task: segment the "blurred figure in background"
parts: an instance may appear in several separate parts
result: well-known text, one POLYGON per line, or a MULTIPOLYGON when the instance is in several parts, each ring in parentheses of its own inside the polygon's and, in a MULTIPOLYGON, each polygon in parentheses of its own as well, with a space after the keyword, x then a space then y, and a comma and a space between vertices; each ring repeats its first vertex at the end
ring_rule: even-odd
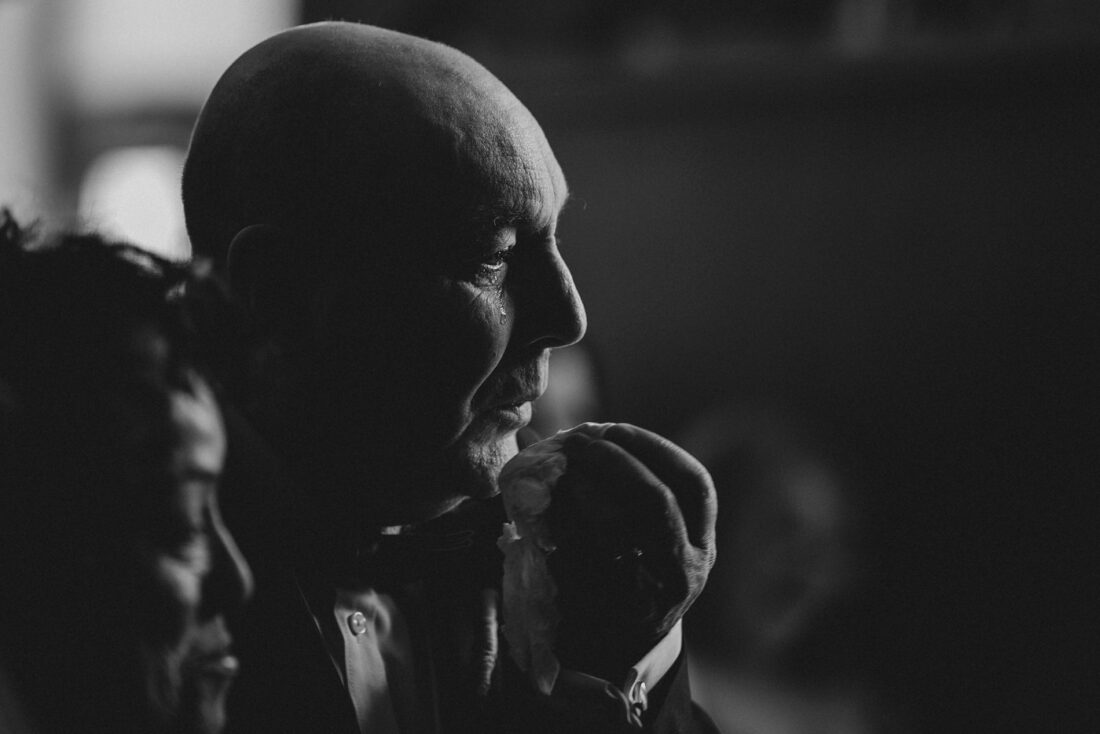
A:
POLYGON ((681 437, 682 444, 701 459, 713 474, 720 500, 717 527, 719 557, 707 588, 685 630, 692 659, 692 685, 698 698, 726 734, 861 734, 883 730, 875 701, 861 666, 861 655, 868 642, 860 639, 860 581, 863 559, 859 553, 860 522, 852 491, 819 443, 805 435, 797 424, 769 410, 730 408, 698 418, 681 437))
POLYGON ((188 316, 169 294, 186 279, 186 271, 129 246, 108 243, 93 235, 67 235, 37 242, 4 212, 0 226, 0 458, 0 655, 11 688, 34 732, 213 733, 223 729, 225 696, 238 668, 226 622, 250 594, 251 575, 220 517, 216 490, 226 450, 225 430, 212 390, 197 368, 197 347, 189 337, 188 316))
POLYGON ((605 390, 601 365, 595 352, 588 342, 581 342, 571 346, 554 350, 550 355, 548 387, 540 399, 534 404, 532 418, 529 428, 540 437, 547 437, 561 430, 569 428, 586 421, 599 422, 604 420, 605 390))

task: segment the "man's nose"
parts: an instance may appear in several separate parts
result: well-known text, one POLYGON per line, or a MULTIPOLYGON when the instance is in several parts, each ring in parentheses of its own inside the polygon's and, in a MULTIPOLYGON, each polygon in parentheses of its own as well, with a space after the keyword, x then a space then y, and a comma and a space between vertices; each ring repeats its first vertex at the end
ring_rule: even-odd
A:
POLYGON ((216 516, 211 527, 211 542, 214 552, 214 560, 203 591, 203 605, 210 616, 225 613, 235 613, 241 610, 254 591, 254 582, 250 567, 220 517, 216 516))
POLYGON ((516 328, 522 341, 538 348, 564 347, 577 342, 586 334, 587 320, 584 306, 569 269, 559 251, 555 247, 547 253, 547 259, 526 279, 519 293, 514 294, 516 312, 516 328))

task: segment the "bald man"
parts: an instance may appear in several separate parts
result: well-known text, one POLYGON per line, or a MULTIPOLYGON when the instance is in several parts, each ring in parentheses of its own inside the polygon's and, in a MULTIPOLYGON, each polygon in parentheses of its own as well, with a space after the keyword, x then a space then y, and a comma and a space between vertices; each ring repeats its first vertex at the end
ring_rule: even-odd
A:
POLYGON ((211 93, 194 131, 182 182, 187 225, 195 250, 227 268, 229 280, 262 332, 262 347, 237 398, 241 411, 230 456, 228 497, 236 500, 235 526, 256 528, 240 538, 257 572, 258 592, 244 630, 244 671, 229 722, 239 731, 349 732, 707 730, 705 716, 692 707, 680 653, 679 620, 701 589, 713 560, 714 491, 696 460, 651 433, 626 425, 613 426, 599 439, 579 437, 567 446, 569 461, 599 486, 607 538, 573 532, 587 521, 585 510, 553 520, 572 541, 555 562, 563 614, 556 651, 564 667, 550 695, 538 692, 498 646, 501 513, 496 480, 546 383, 549 351, 579 341, 586 328, 584 308, 556 242, 557 221, 569 193, 563 174, 537 121, 499 80, 467 56, 440 44, 368 26, 325 22, 285 31, 257 45, 232 64, 211 93), (643 569, 622 561, 624 549, 644 549, 643 569))

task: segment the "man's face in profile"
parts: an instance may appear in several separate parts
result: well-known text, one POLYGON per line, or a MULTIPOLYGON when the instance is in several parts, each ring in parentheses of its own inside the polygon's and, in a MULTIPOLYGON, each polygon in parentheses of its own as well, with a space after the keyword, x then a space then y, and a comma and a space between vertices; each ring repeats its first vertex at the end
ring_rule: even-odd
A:
MULTIPOLYGON (((329 290, 321 329, 327 334, 319 362, 320 414, 328 416, 331 449, 339 453, 328 461, 351 472, 344 479, 361 482, 371 495, 372 511, 382 523, 401 524, 431 517, 451 509, 465 498, 493 495, 500 466, 516 452, 515 432, 530 420, 532 402, 546 389, 549 348, 576 342, 585 332, 584 311, 568 270, 557 249, 556 229, 567 194, 563 175, 539 127, 524 109, 504 115, 457 122, 451 133, 460 164, 416 173, 426 181, 402 215, 408 219, 381 243, 385 257, 346 263, 329 290), (392 469, 382 485, 377 481, 379 465, 392 469)), ((368 237, 350 227, 345 237, 368 237)))

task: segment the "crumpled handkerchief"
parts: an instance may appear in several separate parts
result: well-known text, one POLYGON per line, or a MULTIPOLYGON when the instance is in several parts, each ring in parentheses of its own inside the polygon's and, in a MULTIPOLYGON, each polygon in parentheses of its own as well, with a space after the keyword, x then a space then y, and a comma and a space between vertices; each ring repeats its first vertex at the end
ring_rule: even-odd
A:
POLYGON ((513 659, 520 669, 528 673, 536 688, 545 695, 551 694, 561 666, 553 651, 556 627, 561 619, 556 607, 557 588, 547 563, 547 556, 556 548, 544 515, 551 504, 553 489, 567 469, 567 459, 561 449, 566 439, 574 433, 583 433, 598 438, 610 424, 585 423, 527 447, 503 467, 499 482, 509 522, 505 523, 497 545, 504 554, 503 601, 504 605, 504 633, 513 659))

